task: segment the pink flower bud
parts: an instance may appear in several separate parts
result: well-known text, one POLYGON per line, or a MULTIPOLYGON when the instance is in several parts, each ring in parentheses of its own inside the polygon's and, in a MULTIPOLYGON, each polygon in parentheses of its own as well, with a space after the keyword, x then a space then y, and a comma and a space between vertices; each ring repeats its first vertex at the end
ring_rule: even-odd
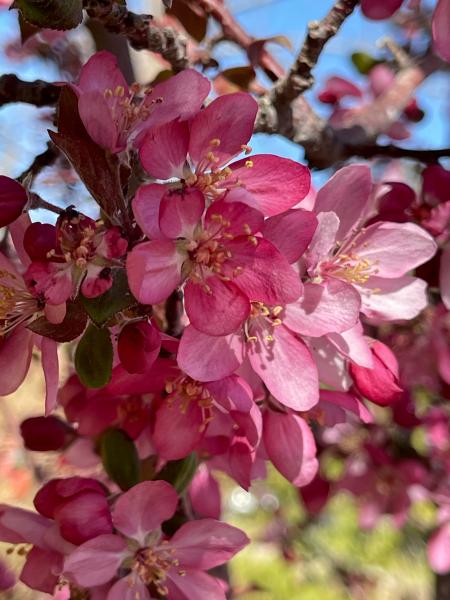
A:
POLYGON ((158 330, 145 320, 137 323, 131 323, 125 326, 120 333, 117 346, 119 357, 123 367, 130 373, 143 373, 150 368, 158 356, 161 344, 161 339, 158 330))
POLYGON ((56 230, 55 226, 47 223, 33 222, 25 231, 23 242, 25 250, 32 261, 46 262, 49 258, 48 253, 56 250, 56 230))
POLYGON ((374 363, 374 367, 370 369, 351 363, 349 369, 356 388, 362 395, 371 401, 381 406, 387 406, 397 401, 401 395, 403 391, 399 384, 398 363, 392 351, 384 344, 376 340, 371 347, 374 363))
POLYGON ((90 478, 73 477, 65 479, 55 479, 50 481, 39 490, 34 499, 35 508, 44 516, 55 520, 59 527, 61 536, 71 543, 78 545, 99 535, 112 533, 112 521, 107 499, 107 493, 104 487, 97 481, 90 478))
POLYGON ((22 422, 20 429, 24 442, 25 447, 30 450, 37 451, 55 451, 64 448, 70 440, 74 437, 74 433, 73 429, 60 419, 54 416, 45 417, 41 416, 39 417, 29 418, 22 422))
POLYGON ((0 176, 0 227, 7 226, 17 219, 21 214, 27 202, 27 196, 25 188, 20 184, 11 178, 4 176, 0 176))

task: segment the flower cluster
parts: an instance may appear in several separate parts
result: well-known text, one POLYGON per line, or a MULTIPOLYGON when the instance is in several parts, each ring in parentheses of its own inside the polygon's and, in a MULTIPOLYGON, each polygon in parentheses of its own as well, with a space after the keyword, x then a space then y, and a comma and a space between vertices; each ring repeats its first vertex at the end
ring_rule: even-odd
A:
MULTIPOLYGON (((31 192, 9 178, 0 179, 1 224, 9 224, 16 256, 0 256, 0 349, 1 395, 13 393, 26 377, 34 347, 40 350, 46 382, 46 415, 26 420, 21 430, 27 449, 62 452, 68 462, 90 474, 48 481, 34 498, 36 513, 6 506, 0 507, 0 540, 13 544, 26 558, 20 579, 35 591, 112 600, 160 598, 198 600, 225 599, 226 584, 204 572, 227 561, 248 542, 244 533, 220 521, 220 495, 215 473, 222 471, 247 490, 270 463, 292 484, 307 491, 320 479, 318 454, 326 441, 363 423, 378 432, 370 406, 401 406, 407 382, 389 345, 372 337, 375 328, 417 318, 427 306, 427 282, 413 272, 433 258, 439 245, 448 255, 448 238, 435 228, 446 206, 429 199, 430 193, 397 211, 406 190, 399 184, 374 185, 368 165, 352 164, 337 171, 317 193, 312 191, 307 167, 275 155, 253 155, 249 144, 258 107, 251 95, 238 92, 207 101, 209 82, 195 70, 187 70, 152 88, 127 85, 111 54, 99 52, 83 68, 78 84, 66 87, 61 94, 58 129, 51 137, 71 162, 101 208, 100 219, 89 218, 72 206, 60 212, 55 225, 32 222, 26 213, 31 192), (57 347, 68 342, 75 348, 74 372, 60 385, 57 347)), ((381 433, 349 464, 340 486, 368 499, 365 523, 373 522, 377 512, 388 511, 403 519, 407 489, 428 479, 422 467, 383 452, 381 433)), ((447 324, 437 309, 435 329, 442 376, 448 378, 447 324)), ((442 259, 443 302, 448 304, 448 260, 442 259)))

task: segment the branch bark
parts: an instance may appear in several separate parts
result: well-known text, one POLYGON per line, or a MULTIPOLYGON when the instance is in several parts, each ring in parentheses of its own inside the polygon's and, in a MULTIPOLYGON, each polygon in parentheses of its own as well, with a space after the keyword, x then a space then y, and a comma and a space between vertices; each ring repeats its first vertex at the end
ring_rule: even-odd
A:
POLYGON ((23 81, 13 74, 5 74, 0 77, 0 107, 9 103, 16 102, 22 102, 34 105, 38 107, 49 105, 55 105, 59 98, 61 87, 54 84, 39 80, 31 82, 23 81))
POLYGON ((160 28, 152 26, 151 22, 153 17, 149 15, 142 15, 131 12, 123 5, 118 3, 114 0, 84 0, 84 7, 87 13, 92 19, 100 21, 108 32, 124 35, 135 50, 148 50, 161 54, 171 65, 176 73, 188 67, 188 61, 186 51, 186 39, 170 28, 160 28))
POLYGON ((347 153, 348 158, 355 156, 363 158, 383 157, 394 158, 409 158, 417 160, 424 163, 434 163, 440 158, 450 156, 450 148, 434 149, 414 149, 398 147, 394 145, 380 145, 375 144, 363 146, 350 146, 343 149, 343 154, 347 153))

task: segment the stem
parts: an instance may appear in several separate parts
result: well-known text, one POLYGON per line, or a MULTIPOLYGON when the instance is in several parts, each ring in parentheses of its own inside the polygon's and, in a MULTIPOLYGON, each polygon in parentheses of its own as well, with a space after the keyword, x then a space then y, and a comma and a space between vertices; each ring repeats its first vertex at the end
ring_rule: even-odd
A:
POLYGON ((29 203, 28 210, 41 209, 45 209, 50 211, 59 215, 63 213, 65 210, 45 200, 40 196, 33 192, 29 192, 29 203))

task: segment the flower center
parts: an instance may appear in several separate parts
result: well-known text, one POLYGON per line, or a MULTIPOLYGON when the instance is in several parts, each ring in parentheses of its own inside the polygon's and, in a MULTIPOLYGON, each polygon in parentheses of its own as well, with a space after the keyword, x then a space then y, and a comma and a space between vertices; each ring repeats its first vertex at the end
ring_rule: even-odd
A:
POLYGON ((352 284, 365 284, 370 278, 378 273, 375 262, 370 260, 360 258, 357 254, 352 253, 348 254, 337 254, 333 261, 322 266, 322 270, 324 270, 330 275, 346 281, 352 284))
MULTIPOLYGON (((141 580, 146 585, 153 585, 159 595, 165 596, 169 593, 165 582, 168 570, 179 565, 179 561, 174 557, 175 549, 160 547, 152 547, 140 548, 135 554, 131 569, 141 580)), ((178 575, 184 575, 185 571, 179 570, 178 575)))
POLYGON ((264 333, 264 340, 270 343, 274 341, 273 332, 273 328, 282 324, 282 320, 280 316, 283 310, 282 306, 267 307, 264 303, 252 300, 250 316, 244 326, 247 342, 256 342, 259 336, 255 335, 258 331, 264 333))
POLYGON ((177 403, 180 410, 184 415, 187 411, 191 402, 196 402, 201 411, 202 417, 202 422, 200 427, 200 431, 204 431, 208 424, 213 418, 213 414, 212 410, 214 401, 207 388, 204 387, 203 384, 186 376, 182 375, 176 379, 166 381, 165 389, 168 394, 167 401, 171 407, 177 403))
POLYGON ((4 271, 0 271, 0 336, 5 335, 20 324, 28 321, 44 308, 44 305, 41 306, 39 300, 24 288, 20 284, 14 274, 4 271), (11 285, 7 285, 10 280, 11 285))

